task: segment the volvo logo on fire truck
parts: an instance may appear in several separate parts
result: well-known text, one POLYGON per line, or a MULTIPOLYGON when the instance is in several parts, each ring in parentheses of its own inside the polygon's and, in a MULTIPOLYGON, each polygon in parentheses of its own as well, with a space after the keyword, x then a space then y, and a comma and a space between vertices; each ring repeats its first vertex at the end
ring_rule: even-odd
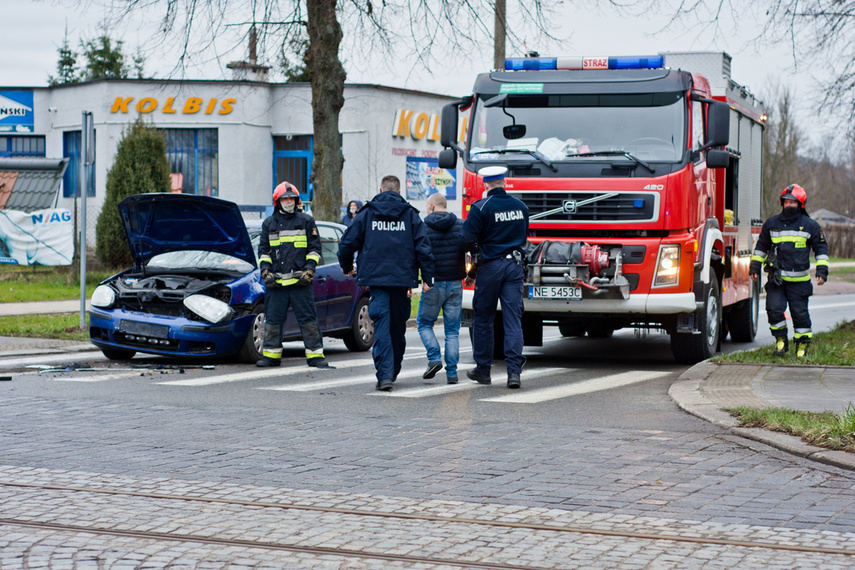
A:
POLYGON ((563 209, 564 213, 575 214, 577 210, 577 200, 563 200, 563 209))

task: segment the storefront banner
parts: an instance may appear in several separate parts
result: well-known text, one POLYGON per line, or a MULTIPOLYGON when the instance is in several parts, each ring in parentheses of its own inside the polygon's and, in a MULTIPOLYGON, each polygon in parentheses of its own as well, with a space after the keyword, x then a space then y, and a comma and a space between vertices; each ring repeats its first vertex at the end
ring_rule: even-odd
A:
POLYGON ((407 200, 426 200, 428 196, 438 192, 444 194, 447 199, 452 200, 456 199, 456 170, 449 170, 439 167, 437 158, 407 157, 406 172, 407 200))
POLYGON ((0 263, 27 265, 39 264, 47 266, 70 265, 74 254, 73 221, 70 211, 66 209, 45 209, 29 213, 10 210, 0 210, 0 263))
POLYGON ((0 132, 6 132, 29 133, 33 132, 34 125, 33 100, 33 91, 0 91, 0 132))

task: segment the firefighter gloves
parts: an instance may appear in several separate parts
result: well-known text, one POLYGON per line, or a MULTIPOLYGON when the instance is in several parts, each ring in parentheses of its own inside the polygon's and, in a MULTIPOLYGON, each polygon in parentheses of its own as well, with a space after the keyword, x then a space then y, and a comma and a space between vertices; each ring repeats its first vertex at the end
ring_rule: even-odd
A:
POLYGON ((261 274, 267 287, 277 287, 276 279, 275 275, 270 270, 265 268, 261 270, 261 274))
POLYGON ((315 272, 313 269, 306 269, 299 278, 298 285, 302 286, 306 286, 312 283, 315 272))

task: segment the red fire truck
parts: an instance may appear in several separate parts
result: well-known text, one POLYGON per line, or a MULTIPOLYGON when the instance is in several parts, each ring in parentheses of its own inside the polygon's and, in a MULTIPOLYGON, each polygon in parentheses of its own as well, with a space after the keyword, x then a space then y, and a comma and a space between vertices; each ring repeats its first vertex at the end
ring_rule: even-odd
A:
MULTIPOLYGON (((483 184, 476 172, 486 166, 507 166, 506 190, 525 203, 531 213, 523 327, 526 345, 542 345, 543 326, 558 326, 563 336, 609 337, 618 328, 662 329, 670 335, 673 355, 680 362, 699 362, 720 350, 720 341, 729 333, 733 341, 750 342, 757 333, 760 286, 748 277, 749 260, 760 228, 762 138, 766 116, 762 105, 747 89, 730 80, 730 55, 708 53, 669 53, 646 57, 530 57, 506 60, 506 69, 478 75, 473 94, 447 106, 442 111, 440 167, 456 168, 459 155, 463 164, 463 216, 483 194, 483 184), (469 110, 468 117, 459 122, 459 113, 469 110)), ((471 308, 471 291, 463 307, 471 308)), ((497 336, 501 336, 501 319, 497 319, 497 336)))

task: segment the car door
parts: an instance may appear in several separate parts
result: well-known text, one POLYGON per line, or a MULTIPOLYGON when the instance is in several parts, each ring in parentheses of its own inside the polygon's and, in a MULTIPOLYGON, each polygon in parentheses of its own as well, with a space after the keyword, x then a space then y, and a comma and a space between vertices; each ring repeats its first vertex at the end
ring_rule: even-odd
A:
POLYGON ((324 312, 324 319, 320 321, 322 330, 332 330, 345 327, 354 308, 356 285, 356 278, 345 276, 339 265, 337 256, 339 243, 342 235, 341 229, 331 225, 317 224, 322 244, 322 264, 319 270, 324 281, 316 283, 315 288, 316 301, 319 311, 319 320, 322 305, 324 312))

